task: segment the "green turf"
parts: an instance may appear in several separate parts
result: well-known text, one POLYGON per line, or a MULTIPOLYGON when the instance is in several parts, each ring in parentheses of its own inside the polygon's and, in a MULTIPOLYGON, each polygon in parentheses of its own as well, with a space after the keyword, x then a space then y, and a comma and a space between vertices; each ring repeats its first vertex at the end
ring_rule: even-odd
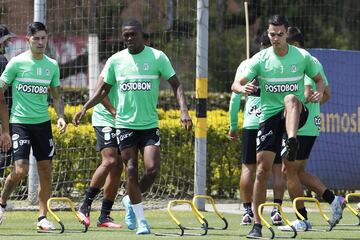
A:
MULTIPOLYGON (((206 237, 196 236, 174 237, 160 237, 152 235, 138 236, 134 232, 127 229, 107 229, 94 227, 96 223, 96 218, 99 212, 92 212, 91 215, 92 224, 87 233, 81 233, 82 226, 74 218, 70 212, 59 212, 59 215, 63 222, 66 229, 64 234, 44 233, 37 233, 35 229, 35 224, 37 216, 37 212, 15 211, 6 211, 6 218, 0 228, 0 239, 9 240, 14 239, 18 240, 35 239, 42 239, 46 240, 59 239, 66 240, 81 239, 102 240, 123 239, 127 240, 136 239, 170 239, 174 238, 185 239, 199 239, 228 240, 245 238, 245 236, 250 230, 250 226, 242 226, 239 224, 241 217, 239 210, 239 214, 224 214, 229 223, 229 228, 226 230, 209 230, 206 237)), ((360 226, 343 226, 339 225, 332 232, 300 232, 296 239, 360 239, 360 226)), ((145 212, 153 233, 158 232, 178 233, 179 231, 165 210, 148 210, 145 212)), ((189 211, 175 211, 176 215, 184 226, 193 227, 198 227, 199 225, 189 211)), ((326 229, 326 224, 319 214, 314 213, 310 213, 309 216, 315 228, 321 230, 326 229)), ((345 209, 343 219, 340 224, 352 224, 357 223, 357 218, 345 209)), ((218 219, 213 213, 205 213, 206 218, 211 226, 223 226, 223 222, 218 219)), ((116 211, 112 214, 116 222, 123 222, 124 211, 116 211)), ((269 230, 263 228, 263 236, 270 236, 269 230)), ((201 230, 193 231, 186 231, 198 234, 204 232, 201 230)), ((293 219, 293 214, 286 213, 289 218, 293 219)), ((280 232, 275 232, 284 235, 287 233, 280 232)), ((269 212, 263 215, 268 216, 269 212)))

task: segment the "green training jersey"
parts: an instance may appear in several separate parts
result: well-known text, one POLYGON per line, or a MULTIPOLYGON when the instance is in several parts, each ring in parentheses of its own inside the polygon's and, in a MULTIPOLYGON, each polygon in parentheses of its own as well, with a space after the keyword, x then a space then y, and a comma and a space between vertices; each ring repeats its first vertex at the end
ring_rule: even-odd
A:
POLYGON ((144 50, 137 54, 130 54, 127 48, 111 56, 108 60, 103 71, 105 82, 111 85, 117 85, 117 91, 118 101, 116 118, 115 120, 116 128, 140 129, 149 129, 158 127, 158 122, 157 105, 159 92, 160 76, 167 80, 176 74, 168 58, 163 52, 150 47, 145 47, 144 50))
MULTIPOLYGON (((320 132, 321 125, 320 108, 320 103, 313 103, 309 102, 304 105, 308 108, 309 113, 308 118, 304 126, 298 130, 298 135, 301 136, 319 136, 320 132)), ((323 79, 325 87, 326 86, 328 86, 328 81, 323 68, 322 64, 314 57, 313 56, 313 60, 316 64, 323 79)), ((311 85, 312 89, 316 92, 317 87, 315 82, 312 79, 307 76, 305 76, 305 85, 311 85)))
POLYGON ((60 78, 58 63, 54 60, 45 55, 39 60, 32 57, 32 56, 29 50, 11 59, 5 69, 0 78, 7 84, 12 86, 12 94, 13 102, 11 110, 10 123, 35 124, 44 122, 50 120, 48 112, 48 95, 49 87, 56 87, 60 86, 59 76, 60 78))
MULTIPOLYGON (((99 103, 94 107, 92 115, 92 125, 95 126, 106 126, 115 128, 115 120, 111 113, 105 108, 103 104, 99 103)), ((114 85, 110 90, 109 94, 108 92, 108 97, 112 106, 116 107, 118 104, 117 89, 117 85, 114 85)), ((103 73, 101 73, 100 76, 103 77, 103 73)))
POLYGON ((284 97, 289 94, 293 94, 297 96, 300 101, 304 102, 304 74, 305 74, 313 78, 318 72, 316 65, 312 59, 311 55, 305 50, 288 45, 288 53, 284 56, 279 56, 275 54, 273 47, 270 47, 261 51, 252 57, 247 68, 244 72, 244 76, 250 81, 256 77, 258 79, 261 91, 260 97, 261 99, 261 107, 262 113, 260 119, 260 123, 284 110, 284 97))
MULTIPOLYGON (((250 96, 252 95, 246 97, 245 108, 244 106, 243 125, 243 129, 258 129, 259 125, 259 119, 261 114, 260 105, 260 97, 256 96, 250 96)), ((238 112, 240 108, 241 96, 243 95, 240 93, 232 93, 229 106, 230 118, 230 130, 234 130, 238 129, 238 112)), ((249 63, 249 59, 242 61, 238 68, 236 72, 235 79, 241 77, 245 68, 247 63, 249 63)))

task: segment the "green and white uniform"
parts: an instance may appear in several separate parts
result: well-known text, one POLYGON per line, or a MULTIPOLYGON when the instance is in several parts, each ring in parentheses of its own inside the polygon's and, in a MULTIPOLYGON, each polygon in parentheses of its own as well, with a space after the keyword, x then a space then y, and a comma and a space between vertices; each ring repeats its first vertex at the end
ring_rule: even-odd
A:
POLYGON ((38 60, 32 57, 31 53, 27 51, 11 59, 5 69, 1 76, 1 80, 10 85, 12 85, 12 89, 13 105, 11 109, 10 123, 16 123, 33 124, 45 122, 50 120, 48 112, 48 91, 49 87, 55 87, 60 86, 59 73, 59 67, 57 62, 44 54, 42 60, 38 60))
POLYGON ((252 57, 247 68, 244 73, 244 76, 250 81, 256 77, 258 78, 261 91, 261 103, 262 115, 260 118, 260 123, 266 120, 280 112, 284 109, 284 97, 289 94, 293 94, 297 96, 300 101, 304 102, 304 78, 305 74, 313 78, 318 72, 317 68, 310 54, 306 50, 297 48, 288 44, 288 53, 284 56, 280 56, 276 55, 272 47, 270 47, 261 51, 252 57))
POLYGON ((150 47, 145 47, 144 50, 137 54, 130 54, 127 48, 113 55, 108 60, 103 71, 105 82, 111 85, 117 85, 117 95, 119 99, 116 118, 115 120, 116 128, 122 128, 138 130, 157 128, 158 124, 157 104, 158 100, 160 79, 161 76, 167 80, 176 74, 168 58, 163 52, 150 47))
POLYGON ((7 84, 12 86, 12 90, 13 104, 11 109, 10 122, 10 126, 12 135, 13 147, 13 156, 15 161, 21 159, 29 159, 30 147, 32 147, 34 155, 38 161, 45 160, 51 160, 55 152, 55 148, 52 135, 50 119, 48 112, 48 92, 50 87, 56 87, 60 86, 59 73, 59 67, 57 62, 44 54, 41 60, 33 58, 31 52, 27 51, 11 59, 1 76, 1 80, 7 84))
MULTIPOLYGON (((321 123, 320 112, 320 103, 313 103, 309 102, 304 105, 308 108, 309 114, 308 119, 304 126, 298 130, 298 135, 301 136, 319 136, 320 132, 321 123)), ((313 60, 316 64, 323 79, 325 88, 327 85, 328 87, 328 81, 323 68, 322 64, 314 57, 313 56, 313 60)), ((305 76, 305 85, 310 85, 314 91, 318 90, 317 89, 316 83, 310 78, 307 76, 305 76)))

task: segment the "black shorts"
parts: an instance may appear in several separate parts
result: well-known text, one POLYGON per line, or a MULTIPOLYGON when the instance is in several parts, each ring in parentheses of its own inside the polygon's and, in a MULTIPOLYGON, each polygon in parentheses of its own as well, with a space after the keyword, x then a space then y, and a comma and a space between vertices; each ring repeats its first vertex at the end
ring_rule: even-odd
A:
POLYGON ((297 153, 296 160, 305 160, 309 158, 311 151, 317 137, 318 136, 297 136, 297 138, 299 142, 299 148, 297 153))
MULTIPOLYGON (((238 163, 247 164, 256 164, 256 141, 258 129, 243 129, 242 132, 242 160, 238 163)), ((280 156, 280 154, 276 154, 275 160, 274 163, 279 164, 283 163, 282 162, 282 158, 280 156)))
POLYGON ((160 132, 159 128, 155 128, 151 129, 140 130, 126 129, 117 129, 117 133, 119 144, 119 146, 120 150, 121 150, 132 147, 143 148, 146 146, 153 145, 160 146, 160 132))
POLYGON ((52 134, 51 121, 41 123, 37 124, 25 124, 11 123, 10 126, 12 138, 13 150, 13 157, 14 161, 21 159, 29 159, 30 149, 32 147, 34 155, 37 161, 46 160, 51 160, 55 154, 55 147, 53 138, 52 134))
POLYGON ((106 126, 107 127, 99 126, 94 126, 94 128, 96 136, 97 141, 96 146, 96 151, 100 151, 105 148, 113 147, 118 148, 118 140, 116 134, 116 129, 112 127, 106 126))
MULTIPOLYGON (((257 152, 264 151, 271 151, 277 153, 282 152, 282 148, 283 138, 285 142, 287 139, 285 124, 284 112, 280 111, 279 113, 271 117, 265 121, 260 124, 257 137, 257 152)), ((309 113, 307 108, 302 104, 302 110, 300 115, 299 124, 298 128, 301 128, 306 123, 309 113)))

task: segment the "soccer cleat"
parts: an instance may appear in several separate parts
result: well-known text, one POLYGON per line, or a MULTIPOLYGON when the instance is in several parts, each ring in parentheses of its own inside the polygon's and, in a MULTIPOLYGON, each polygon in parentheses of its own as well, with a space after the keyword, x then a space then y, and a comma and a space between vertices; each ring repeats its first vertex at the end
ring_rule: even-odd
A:
POLYGON ((0 224, 3 222, 5 213, 5 208, 4 208, 0 206, 0 224))
POLYGON ((37 228, 38 230, 49 231, 54 230, 56 229, 54 225, 51 221, 47 220, 47 218, 43 218, 42 220, 37 223, 37 228))
POLYGON ((359 211, 360 213, 360 201, 357 205, 357 211, 359 211))
POLYGON ((251 239, 255 239, 262 238, 262 234, 261 229, 262 231, 262 226, 258 224, 254 224, 252 229, 246 237, 251 239))
POLYGON ((286 145, 286 149, 287 151, 286 156, 288 161, 294 161, 296 159, 297 153, 299 146, 299 144, 296 138, 292 137, 288 139, 287 138, 286 145))
POLYGON ((83 211, 85 210, 80 208, 76 213, 78 217, 81 221, 81 223, 85 225, 86 227, 90 226, 90 215, 88 211, 83 211))
POLYGON ((247 212, 246 212, 243 214, 242 223, 240 224, 245 225, 251 225, 253 220, 253 215, 251 213, 247 212))
POLYGON ((119 224, 114 223, 113 220, 110 216, 105 216, 107 217, 99 218, 97 222, 97 227, 114 228, 122 228, 123 226, 119 224))
MULTIPOLYGON (((311 223, 307 220, 302 221, 302 220, 297 219, 297 220, 291 222, 291 224, 296 230, 297 231, 307 231, 312 229, 312 227, 311 223)), ((290 226, 286 225, 287 226, 279 226, 278 229, 282 231, 293 231, 293 230, 290 226)))
POLYGON ((150 233, 150 228, 146 220, 144 219, 145 220, 141 220, 138 225, 138 227, 136 233, 138 235, 150 234, 151 232, 150 233))
POLYGON ((128 195, 127 195, 123 197, 122 202, 125 208, 126 212, 125 219, 125 223, 128 227, 128 229, 133 230, 136 228, 136 219, 134 211, 131 205, 131 203, 130 199, 128 195))
POLYGON ((344 197, 340 196, 335 196, 335 198, 333 201, 330 206, 332 211, 332 218, 329 220, 330 228, 331 229, 336 226, 337 222, 338 224, 339 222, 342 217, 343 210, 346 206, 346 202, 344 197))
POLYGON ((284 224, 280 213, 278 209, 275 207, 274 207, 271 213, 271 217, 272 223, 274 226, 280 226, 284 224))

